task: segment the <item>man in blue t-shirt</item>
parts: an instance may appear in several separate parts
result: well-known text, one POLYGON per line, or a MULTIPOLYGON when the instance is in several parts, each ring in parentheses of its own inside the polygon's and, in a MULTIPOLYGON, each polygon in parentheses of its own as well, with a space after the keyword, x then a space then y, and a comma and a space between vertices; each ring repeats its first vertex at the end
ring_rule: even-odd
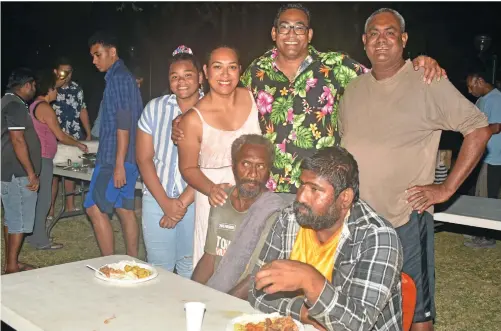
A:
MULTIPOLYGON (((471 72, 467 78, 467 85, 469 93, 478 98, 476 105, 488 118, 489 126, 492 132, 492 136, 488 142, 482 167, 477 181, 476 192, 476 196, 492 198, 499 198, 501 186, 501 92, 488 82, 487 78, 483 72, 471 72)), ((471 242, 466 242, 465 245, 469 247, 495 247, 496 240, 483 237, 474 237, 471 242)))
POLYGON ((118 56, 116 39, 112 36, 102 33, 97 33, 89 39, 90 52, 93 59, 93 63, 100 72, 106 72, 105 78, 106 84, 100 109, 101 115, 99 145, 96 160, 96 164, 84 205, 91 220, 102 255, 109 255, 114 254, 114 243, 113 232, 108 215, 115 210, 120 218, 125 239, 127 255, 136 257, 138 253, 138 227, 134 210, 134 196, 135 186, 139 173, 136 161, 135 146, 137 124, 143 108, 140 92, 134 77, 118 56))

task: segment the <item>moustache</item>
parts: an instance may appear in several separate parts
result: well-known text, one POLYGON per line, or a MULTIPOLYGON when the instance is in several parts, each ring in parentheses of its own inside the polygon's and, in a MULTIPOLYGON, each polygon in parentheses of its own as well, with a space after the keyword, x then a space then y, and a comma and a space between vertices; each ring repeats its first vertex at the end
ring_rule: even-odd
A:
POLYGON ((240 181, 239 179, 239 184, 241 185, 249 183, 251 184, 260 185, 260 182, 256 181, 257 180, 247 179, 241 179, 240 181))
POLYGON ((308 214, 309 215, 313 215, 313 213, 310 207, 307 205, 303 203, 296 201, 294 201, 293 206, 295 214, 298 214, 299 212, 299 208, 303 208, 307 210, 308 214))

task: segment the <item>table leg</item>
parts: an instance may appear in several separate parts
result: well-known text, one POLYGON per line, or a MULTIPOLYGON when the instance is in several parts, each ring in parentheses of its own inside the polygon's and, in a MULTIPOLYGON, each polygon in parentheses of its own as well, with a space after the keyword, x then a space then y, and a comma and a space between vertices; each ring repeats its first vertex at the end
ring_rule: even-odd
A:
POLYGON ((48 224, 46 229, 48 238, 50 238, 50 236, 52 229, 59 220, 61 216, 65 211, 66 207, 66 202, 65 181, 65 177, 61 175, 61 181, 62 199, 62 203, 61 208, 58 214, 54 216, 53 220, 48 224))
POLYGON ((66 193, 65 188, 65 177, 61 175, 62 193, 62 204, 61 208, 59 212, 47 226, 46 229, 48 237, 50 238, 51 231, 60 219, 75 216, 85 215, 85 210, 83 206, 86 189, 85 191, 84 186, 84 180, 81 180, 81 185, 80 192, 75 191, 66 193), (81 194, 81 210, 77 211, 73 211, 67 212, 66 209, 66 199, 67 195, 71 195, 76 196, 74 195, 81 194))

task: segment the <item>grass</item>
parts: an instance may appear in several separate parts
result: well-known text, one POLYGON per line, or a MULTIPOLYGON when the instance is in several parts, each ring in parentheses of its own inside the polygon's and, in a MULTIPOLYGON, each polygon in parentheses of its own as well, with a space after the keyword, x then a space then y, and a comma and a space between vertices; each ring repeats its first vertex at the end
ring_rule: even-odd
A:
MULTIPOLYGON (((436 233, 435 243, 436 251, 436 297, 437 317, 435 327, 436 331, 490 331, 501 330, 501 243, 498 239, 496 248, 489 249, 471 249, 463 246, 463 237, 461 233, 465 233, 468 228, 451 225, 439 226, 440 232, 436 233)), ((21 261, 43 267, 98 257, 100 253, 90 223, 84 215, 70 219, 64 219, 57 224, 52 233, 55 242, 64 243, 64 248, 56 251, 38 251, 25 244, 22 249, 20 257, 21 261)), ((113 218, 112 223, 115 234, 115 248, 117 254, 125 254, 125 250, 119 222, 113 218)), ((140 259, 145 259, 145 250, 141 238, 140 259)), ((2 249, 2 263, 4 257, 2 249)))

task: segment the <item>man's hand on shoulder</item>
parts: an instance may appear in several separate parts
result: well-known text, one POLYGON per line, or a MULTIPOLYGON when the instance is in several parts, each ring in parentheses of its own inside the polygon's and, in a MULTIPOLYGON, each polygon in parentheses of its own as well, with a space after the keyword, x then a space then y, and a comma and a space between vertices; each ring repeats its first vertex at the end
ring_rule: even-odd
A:
POLYGON ((412 62, 415 70, 419 70, 420 68, 424 68, 424 75, 423 79, 427 84, 431 84, 431 83, 435 77, 439 82, 441 78, 447 78, 447 74, 445 70, 441 68, 437 61, 430 57, 421 55, 415 58, 412 62))
POLYGON ((177 145, 179 141, 183 139, 184 137, 183 129, 182 131, 179 127, 179 124, 181 121, 183 117, 182 113, 181 115, 177 116, 172 122, 172 131, 171 138, 175 145, 177 145))

